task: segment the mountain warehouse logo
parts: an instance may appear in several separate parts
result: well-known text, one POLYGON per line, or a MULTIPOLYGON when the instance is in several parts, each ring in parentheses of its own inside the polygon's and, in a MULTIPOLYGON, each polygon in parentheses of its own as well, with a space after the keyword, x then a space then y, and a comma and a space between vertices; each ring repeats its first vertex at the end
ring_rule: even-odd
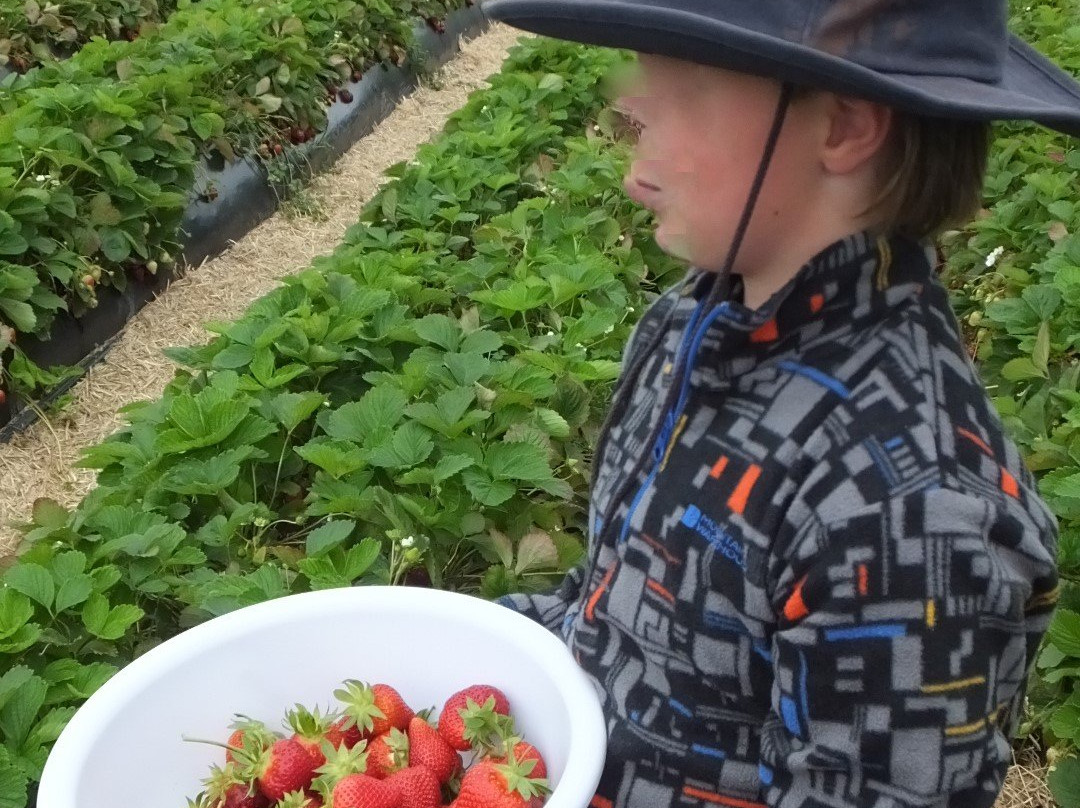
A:
POLYGON ((713 547, 741 569, 745 569, 745 552, 743 546, 710 517, 702 513, 697 506, 689 505, 681 519, 682 524, 694 530, 700 535, 713 547))

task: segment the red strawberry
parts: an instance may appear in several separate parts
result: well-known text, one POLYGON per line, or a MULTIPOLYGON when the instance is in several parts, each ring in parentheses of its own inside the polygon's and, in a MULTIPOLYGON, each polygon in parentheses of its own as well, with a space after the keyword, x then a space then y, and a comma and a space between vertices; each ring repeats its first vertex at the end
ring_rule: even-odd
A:
POLYGON ((338 92, 338 96, 342 102, 347 104, 351 103, 354 99, 353 93, 346 89, 342 89, 338 92))
POLYGON ((441 785, 437 778, 430 770, 423 766, 405 768, 392 774, 385 780, 386 784, 394 788, 398 795, 399 804, 405 808, 440 808, 442 804, 441 785))
POLYGON ((433 772, 441 784, 449 781, 462 764, 458 754, 425 719, 417 716, 410 721, 408 728, 409 754, 409 766, 425 766, 433 772))
POLYGON ((325 736, 333 748, 337 749, 343 744, 350 749, 363 739, 363 735, 353 719, 347 717, 336 720, 328 729, 325 736))
MULTIPOLYGON (((293 739, 302 744, 311 756, 316 768, 326 764, 326 758, 321 748, 323 741, 329 739, 328 733, 333 725, 333 718, 329 715, 321 714, 317 706, 314 711, 310 711, 301 704, 297 704, 294 709, 287 713, 286 722, 294 731, 293 739)), ((332 744, 332 748, 337 749, 340 744, 332 744)))
POLYGON ((250 770, 254 776, 261 792, 272 800, 280 800, 289 792, 305 790, 311 784, 316 767, 312 758, 307 749, 293 738, 277 740, 273 745, 255 760, 250 770))
POLYGON ((398 798, 398 792, 384 782, 364 774, 351 774, 340 780, 333 788, 330 803, 331 808, 402 808, 402 804, 398 798))
POLYGON ((454 748, 461 751, 469 750, 474 744, 482 745, 490 742, 490 737, 495 728, 494 720, 495 714, 509 715, 509 701, 501 691, 491 685, 473 685, 455 693, 447 700, 439 717, 438 727, 440 735, 454 748))
POLYGON ((273 808, 323 808, 323 802, 319 796, 299 791, 286 794, 273 808))
MULTIPOLYGON (((230 725, 234 730, 227 742, 228 746, 246 750, 245 739, 251 742, 250 750, 252 754, 257 754, 268 747, 280 736, 271 731, 263 722, 251 719, 242 715, 237 715, 235 721, 230 725)), ((235 758, 232 749, 227 749, 225 754, 226 762, 234 762, 235 758)))
MULTIPOLYGON (((517 741, 513 747, 513 758, 520 763, 531 760, 536 762, 531 771, 525 772, 531 778, 546 778, 547 774, 546 765, 539 751, 532 745, 522 740, 512 739, 517 741)), ((491 757, 493 763, 507 763, 507 756, 491 757)), ((527 767, 523 766, 523 770, 527 767)))
POLYGON ((545 781, 525 776, 516 764, 498 764, 488 759, 482 759, 468 770, 463 777, 460 791, 453 805, 457 808, 537 808, 542 805, 548 789, 545 781))
POLYGON ((266 808, 270 802, 261 793, 254 788, 252 783, 242 777, 235 763, 228 763, 224 767, 212 766, 210 777, 203 781, 207 788, 205 795, 210 805, 216 808, 266 808))
POLYGON ((404 731, 415 714, 395 689, 385 684, 376 684, 372 686, 353 680, 347 680, 344 689, 335 690, 335 696, 343 703, 345 716, 354 719, 365 739, 386 733, 393 727, 404 731))
POLYGON ((217 808, 266 808, 270 804, 266 797, 257 791, 253 791, 250 786, 235 784, 228 789, 220 803, 218 803, 217 808))
POLYGON ((371 740, 367 748, 368 752, 366 773, 375 778, 383 779, 409 765, 409 741, 407 735, 394 727, 387 733, 377 736, 371 740))

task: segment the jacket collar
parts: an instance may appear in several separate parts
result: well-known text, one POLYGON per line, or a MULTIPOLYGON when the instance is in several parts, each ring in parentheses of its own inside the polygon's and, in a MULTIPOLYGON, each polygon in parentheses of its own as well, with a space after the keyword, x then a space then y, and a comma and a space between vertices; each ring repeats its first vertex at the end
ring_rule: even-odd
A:
MULTIPOLYGON (((938 262, 934 246, 899 236, 885 237, 867 230, 835 242, 806 263, 786 285, 755 311, 741 304, 741 277, 733 276, 730 297, 717 305, 722 310, 705 334, 694 364, 692 384, 699 387, 730 386, 733 379, 770 360, 789 358, 807 346, 810 341, 836 340, 877 323, 931 288, 945 296, 945 291, 933 272, 938 262)), ((695 268, 687 274, 683 294, 703 299, 717 280, 715 273, 695 268)))

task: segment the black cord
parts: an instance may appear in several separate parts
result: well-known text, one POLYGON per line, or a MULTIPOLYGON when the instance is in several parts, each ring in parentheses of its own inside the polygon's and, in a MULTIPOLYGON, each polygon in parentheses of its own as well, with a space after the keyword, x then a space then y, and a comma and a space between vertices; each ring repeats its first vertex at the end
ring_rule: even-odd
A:
MULTIPOLYGON (((709 291, 703 309, 706 313, 727 293, 731 272, 747 231, 769 167, 771 163, 794 92, 794 85, 784 82, 762 157, 745 206, 724 263, 709 291)), ((625 383, 619 386, 626 392, 615 402, 601 429, 593 459, 592 478, 594 485, 611 427, 616 417, 621 417, 629 405, 630 398, 644 364, 666 332, 662 326, 653 340, 639 352, 637 359, 628 370, 625 383)), ((637 478, 644 465, 652 456, 653 446, 663 428, 666 419, 662 414, 656 431, 644 445, 645 450, 613 494, 608 512, 603 518, 600 534, 596 536, 596 545, 600 547, 600 538, 610 526, 615 511, 630 486, 637 484, 637 478)), ((681 386, 683 368, 676 368, 660 412, 667 414, 676 403, 681 386)))

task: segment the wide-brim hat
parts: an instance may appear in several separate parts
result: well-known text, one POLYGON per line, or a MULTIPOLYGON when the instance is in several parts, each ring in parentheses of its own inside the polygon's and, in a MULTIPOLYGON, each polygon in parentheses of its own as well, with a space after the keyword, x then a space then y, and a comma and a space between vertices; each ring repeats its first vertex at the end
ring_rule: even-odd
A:
POLYGON ((922 115, 983 121, 1028 120, 1080 137, 1080 83, 1026 43, 1008 32, 1008 0, 687 0, 485 0, 480 5, 487 17, 533 33, 568 40, 661 55, 862 97, 922 115))

